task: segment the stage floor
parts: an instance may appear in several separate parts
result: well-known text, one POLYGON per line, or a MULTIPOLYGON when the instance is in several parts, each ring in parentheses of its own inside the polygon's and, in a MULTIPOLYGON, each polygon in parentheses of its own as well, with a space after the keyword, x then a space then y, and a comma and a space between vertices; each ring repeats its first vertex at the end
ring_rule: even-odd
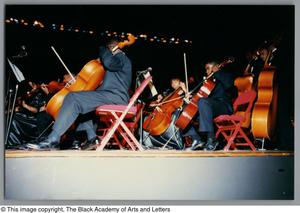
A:
POLYGON ((232 151, 191 151, 157 150, 136 151, 116 150, 109 150, 99 151, 91 150, 93 151, 71 150, 61 150, 41 151, 5 150, 5 158, 15 158, 38 157, 246 157, 271 156, 289 156, 294 155, 294 151, 273 151, 269 150, 261 151, 232 151))

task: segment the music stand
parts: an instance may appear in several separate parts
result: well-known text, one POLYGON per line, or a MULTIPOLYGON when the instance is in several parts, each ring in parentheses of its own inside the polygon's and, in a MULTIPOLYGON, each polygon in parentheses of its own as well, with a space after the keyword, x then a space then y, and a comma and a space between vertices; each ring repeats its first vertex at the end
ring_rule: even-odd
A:
MULTIPOLYGON (((19 86, 17 82, 15 88, 15 90, 14 101, 13 99, 12 109, 7 109, 8 114, 7 117, 8 118, 9 118, 8 124, 6 130, 5 144, 4 142, 5 146, 6 145, 8 138, 9 133, 13 115, 14 113, 15 103, 19 86)), ((25 80, 23 73, 20 70, 20 69, 7 58, 9 64, 16 78, 19 83, 25 80)), ((9 101, 8 105, 10 108, 10 98, 12 97, 9 97, 9 101)))

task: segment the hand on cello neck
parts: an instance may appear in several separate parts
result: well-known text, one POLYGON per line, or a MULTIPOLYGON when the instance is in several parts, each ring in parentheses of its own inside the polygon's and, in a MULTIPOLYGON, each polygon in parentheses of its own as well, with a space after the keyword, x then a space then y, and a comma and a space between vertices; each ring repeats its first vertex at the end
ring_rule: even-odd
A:
POLYGON ((108 44, 108 48, 113 52, 111 53, 115 53, 118 50, 122 49, 126 46, 129 46, 135 42, 135 38, 132 34, 128 33, 128 37, 126 38, 129 39, 121 42, 116 41, 118 40, 112 40, 114 41, 110 44, 108 44))

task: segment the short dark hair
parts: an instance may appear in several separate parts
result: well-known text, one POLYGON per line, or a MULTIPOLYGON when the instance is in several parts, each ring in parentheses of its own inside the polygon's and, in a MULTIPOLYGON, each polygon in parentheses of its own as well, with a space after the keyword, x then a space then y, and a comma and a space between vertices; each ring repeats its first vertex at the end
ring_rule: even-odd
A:
POLYGON ((119 43, 119 40, 116 38, 112 38, 110 39, 105 42, 106 46, 110 45, 114 43, 119 43))
POLYGON ((176 80, 180 82, 182 80, 178 77, 173 77, 170 79, 170 83, 173 83, 171 82, 176 80))
POLYGON ((214 66, 220 63, 216 60, 210 60, 205 63, 206 64, 210 64, 214 66))

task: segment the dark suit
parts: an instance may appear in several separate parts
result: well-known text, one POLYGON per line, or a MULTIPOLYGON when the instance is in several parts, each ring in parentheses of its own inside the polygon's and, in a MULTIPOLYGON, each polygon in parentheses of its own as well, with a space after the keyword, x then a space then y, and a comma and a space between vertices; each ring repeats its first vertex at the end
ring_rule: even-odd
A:
POLYGON ((201 98, 198 103, 199 117, 199 128, 200 132, 209 132, 214 133, 213 119, 218 116, 222 114, 233 114, 232 99, 232 91, 234 87, 234 79, 231 73, 226 72, 221 70, 217 72, 213 76, 216 84, 209 97, 205 98, 201 98))
MULTIPOLYGON (((129 100, 128 91, 131 83, 132 73, 132 68, 131 63, 127 56, 121 51, 114 55, 107 49, 103 47, 100 47, 99 54, 100 59, 106 71, 103 84, 94 91, 82 91, 69 93, 65 98, 54 125, 52 134, 55 134, 60 137, 74 122, 79 115, 88 113, 95 110, 99 106, 109 104, 127 104, 129 100)), ((77 130, 85 130, 87 133, 88 140, 96 136, 92 120, 87 120, 79 125, 77 130)))

